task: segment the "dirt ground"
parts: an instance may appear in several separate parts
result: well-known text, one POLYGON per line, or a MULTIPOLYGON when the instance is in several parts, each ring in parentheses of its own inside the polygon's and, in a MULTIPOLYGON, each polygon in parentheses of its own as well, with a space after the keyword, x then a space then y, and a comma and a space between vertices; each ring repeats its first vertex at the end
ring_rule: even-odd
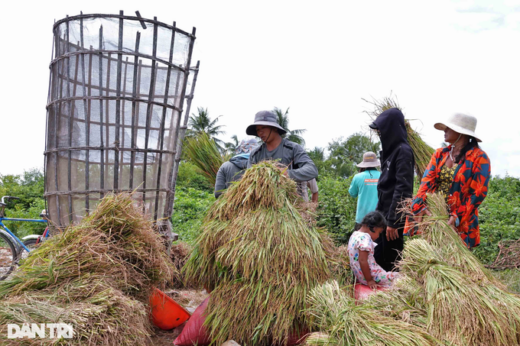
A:
MULTIPOLYGON (((178 289, 176 290, 168 290, 164 292, 192 314, 196 309, 209 294, 204 290, 184 290, 178 289)), ((154 328, 155 334, 152 338, 153 345, 162 346, 172 346, 175 339, 182 331, 186 323, 185 323, 171 330, 162 330, 158 328, 154 328)))

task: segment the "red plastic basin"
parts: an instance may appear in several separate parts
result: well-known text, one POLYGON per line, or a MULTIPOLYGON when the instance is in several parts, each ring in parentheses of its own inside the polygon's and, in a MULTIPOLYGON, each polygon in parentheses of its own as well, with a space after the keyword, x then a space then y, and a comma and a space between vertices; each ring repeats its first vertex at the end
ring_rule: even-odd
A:
POLYGON ((377 290, 373 290, 368 286, 359 283, 357 284, 356 284, 354 288, 355 290, 355 300, 358 301, 363 300, 367 298, 372 294, 377 292, 378 291, 382 291, 386 290, 386 288, 378 287, 377 290))
POLYGON ((156 288, 150 297, 150 301, 152 322, 158 327, 164 330, 170 330, 182 324, 190 317, 190 313, 163 292, 156 288))

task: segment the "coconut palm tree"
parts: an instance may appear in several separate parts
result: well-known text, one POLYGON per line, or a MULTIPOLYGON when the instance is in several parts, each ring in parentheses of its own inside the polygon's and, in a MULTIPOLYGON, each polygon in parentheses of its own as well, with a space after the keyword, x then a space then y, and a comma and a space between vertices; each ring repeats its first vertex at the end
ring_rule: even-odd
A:
POLYGON ((232 141, 233 142, 229 142, 225 143, 225 147, 228 152, 228 153, 233 154, 237 151, 236 150, 240 143, 236 134, 231 137, 232 141))
POLYGON ((212 139, 214 140, 218 147, 222 150, 224 142, 216 137, 226 132, 221 129, 226 125, 217 125, 219 119, 222 115, 219 116, 213 119, 208 115, 208 108, 198 107, 198 114, 192 114, 189 119, 189 128, 186 135, 188 137, 193 137, 204 132, 212 139))
POLYGON ((278 124, 288 132, 284 135, 282 137, 301 145, 301 146, 305 146, 305 141, 301 135, 307 131, 305 129, 291 130, 289 128, 289 122, 288 115, 289 107, 284 113, 280 108, 274 107, 273 111, 276 115, 278 124))
POLYGON ((312 160, 316 163, 317 162, 321 162, 325 161, 325 156, 324 149, 319 147, 315 147, 314 149, 307 151, 307 153, 312 160))

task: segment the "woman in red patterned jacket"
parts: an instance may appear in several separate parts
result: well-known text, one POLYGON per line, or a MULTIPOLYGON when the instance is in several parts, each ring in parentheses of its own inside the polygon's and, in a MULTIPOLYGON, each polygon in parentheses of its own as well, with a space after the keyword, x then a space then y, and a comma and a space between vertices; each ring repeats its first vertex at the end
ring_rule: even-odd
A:
POLYGON ((444 131, 444 141, 450 143, 449 147, 437 149, 424 173, 418 193, 412 203, 412 209, 416 222, 421 222, 423 214, 430 215, 425 203, 428 193, 439 192, 443 193, 446 199, 450 215, 449 224, 455 227, 463 240, 470 249, 480 244, 480 235, 478 219, 478 207, 487 195, 487 189, 490 176, 490 161, 487 155, 477 144, 481 141, 475 133, 477 119, 473 116, 462 114, 455 114, 447 122, 434 124, 435 129, 444 131))

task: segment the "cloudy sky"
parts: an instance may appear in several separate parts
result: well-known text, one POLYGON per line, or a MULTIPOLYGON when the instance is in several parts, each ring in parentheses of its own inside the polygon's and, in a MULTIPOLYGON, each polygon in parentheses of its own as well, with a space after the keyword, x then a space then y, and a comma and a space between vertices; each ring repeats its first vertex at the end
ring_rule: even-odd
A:
POLYGON ((443 133, 433 129, 433 124, 456 112, 467 112, 478 117, 477 133, 483 140, 482 146, 491 158, 493 174, 520 177, 520 126, 518 101, 520 93, 520 0, 486 1, 319 1, 152 1, 52 1, 12 2, 3 17, 3 49, 1 54, 2 100, 1 124, 2 154, 0 174, 19 174, 28 169, 43 167, 46 104, 52 43, 52 27, 55 20, 81 13, 118 13, 120 9, 130 16, 138 9, 142 16, 170 23, 176 21, 179 28, 189 31, 196 26, 197 36, 193 58, 202 63, 192 108, 205 107, 213 117, 220 115, 226 132, 222 139, 228 140, 233 134, 245 139, 245 128, 251 123, 257 111, 277 107, 289 110, 291 129, 306 129, 307 148, 324 147, 333 139, 367 130, 368 117, 363 113, 371 107, 361 99, 380 98, 392 94, 396 96, 406 115, 431 146, 439 147, 443 139, 443 133))

